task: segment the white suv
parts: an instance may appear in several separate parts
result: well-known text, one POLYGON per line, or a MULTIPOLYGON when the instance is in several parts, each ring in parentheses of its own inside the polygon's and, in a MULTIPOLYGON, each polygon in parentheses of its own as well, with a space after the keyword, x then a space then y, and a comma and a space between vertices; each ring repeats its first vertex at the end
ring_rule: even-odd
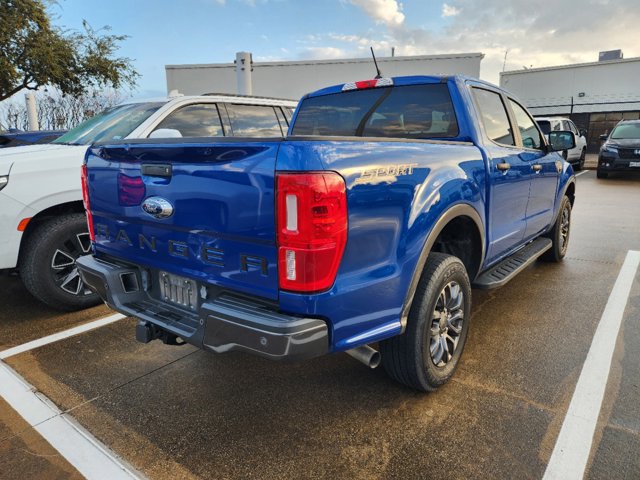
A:
POLYGON ((178 96, 149 101, 129 102, 110 109, 90 119, 50 144, 0 149, 0 269, 18 269, 25 286, 35 297, 54 308, 72 310, 88 307, 101 301, 83 284, 75 265, 75 258, 89 252, 90 246, 81 194, 80 169, 89 144, 125 139, 234 136, 267 137, 286 136, 290 119, 297 102, 271 98, 210 94, 199 96, 178 96))
POLYGON ((585 161, 587 140, 586 139, 586 131, 578 129, 571 119, 563 117, 534 117, 544 134, 547 135, 552 131, 570 131, 574 133, 576 142, 573 149, 562 151, 564 157, 574 168, 577 171, 582 169, 585 161))

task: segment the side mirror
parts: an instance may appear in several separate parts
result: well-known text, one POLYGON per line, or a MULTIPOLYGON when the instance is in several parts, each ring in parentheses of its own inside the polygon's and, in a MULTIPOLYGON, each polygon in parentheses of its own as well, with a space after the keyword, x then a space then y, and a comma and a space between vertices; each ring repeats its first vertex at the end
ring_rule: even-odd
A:
POLYGON ((580 129, 579 132, 580 136, 587 137, 588 132, 587 131, 586 129, 580 129))
POLYGON ((608 135, 606 134, 604 134, 599 136, 599 139, 605 141, 608 139, 608 135))
POLYGON ((568 150, 574 148, 576 144, 575 139, 575 135, 570 131, 553 131, 548 134, 549 142, 549 151, 559 151, 568 150))
POLYGON ((161 128, 154 131, 147 137, 151 139, 156 138, 182 138, 182 135, 180 131, 176 129, 161 128))

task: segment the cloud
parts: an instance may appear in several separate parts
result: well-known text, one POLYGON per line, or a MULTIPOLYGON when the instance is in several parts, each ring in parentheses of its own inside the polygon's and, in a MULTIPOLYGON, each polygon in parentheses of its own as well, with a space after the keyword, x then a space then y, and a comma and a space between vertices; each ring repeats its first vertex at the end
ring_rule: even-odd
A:
POLYGON ((640 56, 640 11, 637 7, 637 0, 568 0, 554 3, 553 8, 531 8, 531 0, 456 0, 442 6, 442 14, 445 15, 445 6, 457 10, 458 14, 449 16, 441 29, 412 28, 410 24, 419 24, 419 18, 404 19, 401 3, 395 2, 349 0, 361 8, 375 20, 386 23, 386 29, 316 34, 312 46, 317 47, 316 53, 322 53, 321 47, 331 47, 343 57, 361 57, 369 55, 368 48, 372 44, 379 55, 388 55, 392 46, 396 46, 396 55, 421 55, 472 52, 483 52, 485 56, 481 63, 481 77, 496 84, 503 66, 505 51, 508 51, 506 70, 522 69, 523 65, 538 67, 597 61, 599 51, 622 48, 626 58, 640 56), (402 21, 391 21, 394 12, 402 16, 402 21), (379 10, 384 4, 388 10, 379 10))
POLYGON ((394 26, 400 25, 405 21, 405 16, 402 12, 402 5, 395 0, 350 0, 352 4, 360 8, 368 15, 376 21, 376 22, 394 26))
POLYGON ((457 16, 462 11, 458 8, 444 3, 442 6, 442 17, 448 17, 457 16))
POLYGON ((348 52, 340 48, 332 47, 308 47, 300 52, 299 56, 303 59, 307 59, 322 60, 330 59, 347 58, 348 56, 348 52))

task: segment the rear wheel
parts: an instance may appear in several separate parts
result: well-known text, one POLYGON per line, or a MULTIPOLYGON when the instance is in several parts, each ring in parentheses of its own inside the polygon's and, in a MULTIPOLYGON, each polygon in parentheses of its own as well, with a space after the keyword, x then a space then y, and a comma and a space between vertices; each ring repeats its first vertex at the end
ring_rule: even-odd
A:
POLYGON ((56 309, 70 311, 89 307, 100 303, 98 295, 90 291, 81 279, 75 262, 78 257, 90 253, 91 247, 85 214, 77 213, 50 219, 37 226, 29 235, 21 252, 19 268, 21 277, 26 287, 34 297, 56 309))
POLYGON ((552 229, 545 235, 552 240, 552 247, 543 254, 542 258, 547 261, 560 262, 564 257, 567 251, 570 233, 571 213, 571 203, 568 197, 565 195, 562 200, 560 208, 560 211, 552 229))
POLYGON ((471 306, 471 291, 469 279, 465 268, 461 261, 456 257, 439 253, 430 253, 412 305, 405 333, 380 343, 380 347, 384 368, 393 379, 415 389, 423 391, 433 391, 448 381, 456 370, 466 341, 469 325, 471 306))

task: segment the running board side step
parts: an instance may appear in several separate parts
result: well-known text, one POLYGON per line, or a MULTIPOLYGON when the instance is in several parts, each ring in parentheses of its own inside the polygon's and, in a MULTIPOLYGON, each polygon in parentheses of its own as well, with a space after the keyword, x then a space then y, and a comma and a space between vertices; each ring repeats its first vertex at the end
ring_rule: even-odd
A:
POLYGON ((503 260, 483 273, 473 282, 472 287, 480 289, 491 289, 503 286, 516 275, 533 262, 549 249, 553 246, 550 238, 540 237, 503 260))

